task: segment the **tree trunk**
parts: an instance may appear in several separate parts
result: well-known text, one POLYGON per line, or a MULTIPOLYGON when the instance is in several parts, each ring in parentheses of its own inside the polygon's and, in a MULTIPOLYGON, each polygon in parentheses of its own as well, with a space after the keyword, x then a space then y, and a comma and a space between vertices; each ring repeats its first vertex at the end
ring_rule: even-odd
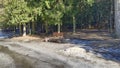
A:
POLYGON ((89 29, 93 28, 92 27, 91 24, 88 25, 89 29))
POLYGON ((111 7, 110 11, 109 22, 109 28, 108 29, 110 33, 113 33, 113 24, 112 26, 113 22, 113 14, 114 16, 113 9, 114 9, 113 6, 114 5, 113 2, 114 4, 113 0, 110 0, 112 4, 111 4, 110 8, 111 7))
POLYGON ((31 30, 34 35, 35 32, 35 24, 36 23, 32 22, 32 30, 31 30))
POLYGON ((73 34, 76 33, 76 25, 75 16, 73 16, 73 34))
POLYGON ((26 24, 24 24, 23 27, 23 36, 26 36, 26 24))
POLYGON ((31 23, 28 23, 29 33, 30 36, 32 33, 31 26, 30 28, 31 23))
POLYGON ((109 25, 109 28, 108 29, 110 33, 114 32, 112 30, 112 17, 110 13, 109 25))
POLYGON ((19 34, 22 35, 22 31, 21 24, 19 24, 19 34))
POLYGON ((14 33, 16 33, 16 26, 14 26, 14 33))
POLYGON ((115 2, 115 28, 117 37, 120 38, 120 0, 114 0, 115 2))
POLYGON ((61 26, 62 25, 58 24, 58 33, 62 32, 61 31, 61 26))
POLYGON ((48 33, 48 24, 49 23, 45 22, 45 33, 48 33))

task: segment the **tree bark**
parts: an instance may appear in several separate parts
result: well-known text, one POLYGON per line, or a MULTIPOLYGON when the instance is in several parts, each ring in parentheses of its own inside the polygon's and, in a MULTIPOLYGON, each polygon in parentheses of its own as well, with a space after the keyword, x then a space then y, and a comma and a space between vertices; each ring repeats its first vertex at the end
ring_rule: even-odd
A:
POLYGON ((120 0, 114 0, 115 2, 115 29, 117 37, 120 38, 120 0))
POLYGON ((32 33, 31 26, 30 28, 31 23, 28 23, 29 33, 30 36, 32 33))
POLYGON ((36 23, 32 22, 32 30, 31 30, 34 35, 35 32, 35 24, 36 23))
POLYGON ((62 32, 61 31, 61 26, 62 25, 58 24, 58 33, 62 32))
POLYGON ((112 4, 111 3, 110 9, 111 7, 110 11, 109 20, 109 26, 108 31, 111 33, 113 33, 113 24, 112 26, 113 22, 113 15, 114 15, 113 11, 114 7, 113 9, 114 4, 112 3, 114 3, 113 0, 110 0, 112 4))
POLYGON ((23 36, 26 36, 26 24, 24 24, 23 27, 23 36))
POLYGON ((76 33, 76 25, 75 16, 73 16, 73 34, 76 33))
POLYGON ((49 23, 45 22, 45 32, 47 35, 48 31, 48 24, 49 23))
POLYGON ((21 24, 19 24, 19 34, 22 35, 22 31, 21 24))

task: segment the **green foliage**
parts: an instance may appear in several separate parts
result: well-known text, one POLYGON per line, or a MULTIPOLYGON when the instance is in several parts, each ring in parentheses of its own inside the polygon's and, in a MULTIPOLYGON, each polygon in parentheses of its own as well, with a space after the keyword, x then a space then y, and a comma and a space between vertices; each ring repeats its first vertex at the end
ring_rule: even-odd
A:
POLYGON ((87 0, 87 2, 91 7, 93 5, 94 1, 95 0, 87 0))
POLYGON ((9 2, 5 7, 5 12, 6 14, 5 15, 7 19, 8 23, 7 21, 7 24, 12 25, 23 24, 29 22, 31 19, 30 15, 29 17, 30 11, 29 7, 27 7, 27 2, 24 0, 18 0, 20 1, 16 0, 10 0, 9 2))
POLYGON ((40 21, 42 25, 43 25, 47 24, 48 26, 67 24, 62 26, 69 26, 73 24, 73 23, 77 24, 77 28, 84 26, 86 28, 88 28, 89 25, 94 26, 97 24, 104 24, 104 22, 109 20, 111 6, 112 2, 107 0, 2 0, 4 1, 5 13, 2 14, 2 18, 1 16, 0 19, 5 20, 2 24, 7 25, 14 25, 23 24, 31 22, 38 22, 40 21))
POLYGON ((62 0, 59 1, 61 2, 56 2, 56 0, 46 0, 48 1, 43 1, 43 5, 42 9, 43 7, 41 17, 43 21, 47 22, 49 24, 54 24, 55 25, 61 22, 61 18, 63 17, 64 13, 65 10, 64 5, 62 2, 62 0), (53 6, 53 4, 54 4, 54 5, 53 6))

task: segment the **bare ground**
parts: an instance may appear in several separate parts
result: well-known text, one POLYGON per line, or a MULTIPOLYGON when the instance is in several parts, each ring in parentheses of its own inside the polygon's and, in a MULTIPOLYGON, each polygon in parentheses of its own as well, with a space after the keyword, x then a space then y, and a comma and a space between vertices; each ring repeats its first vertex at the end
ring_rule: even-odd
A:
MULTIPOLYGON (((11 56, 13 58, 17 58, 15 59, 9 59, 11 60, 15 60, 12 62, 18 62, 17 66, 19 66, 19 68, 120 68, 120 62, 115 59, 111 59, 117 56, 119 57, 120 56, 120 52, 118 52, 120 50, 119 46, 120 45, 119 41, 120 43, 119 39, 116 39, 112 38, 110 34, 106 32, 90 31, 80 31, 82 32, 77 32, 77 33, 73 35, 72 33, 65 33, 64 38, 80 39, 91 40, 98 40, 93 42, 86 47, 83 46, 78 44, 65 43, 65 44, 59 43, 43 42, 43 40, 45 39, 38 36, 15 37, 10 39, 2 40, 0 41, 0 45, 5 46, 3 47, 8 47, 8 49, 13 52, 15 52, 15 56, 14 54, 10 55, 9 51, 8 52, 4 52, 5 48, 0 51, 4 53, 11 56), (116 54, 116 49, 119 49, 117 52, 117 53, 116 54), (115 52, 110 52, 113 50, 115 50, 115 52), (25 60, 25 62, 22 62, 22 60, 25 60), (113 53, 112 56, 111 58, 111 53, 113 53), (109 49, 112 48, 114 49, 109 49), (17 56, 16 54, 17 52, 17 56), (31 65, 32 63, 32 67, 31 65), (16 61, 17 60, 19 61, 16 61), (22 64, 23 63, 25 64, 22 64)), ((52 37, 48 37, 46 38, 50 38, 52 37)), ((8 55, 7 57, 9 58, 8 55)))

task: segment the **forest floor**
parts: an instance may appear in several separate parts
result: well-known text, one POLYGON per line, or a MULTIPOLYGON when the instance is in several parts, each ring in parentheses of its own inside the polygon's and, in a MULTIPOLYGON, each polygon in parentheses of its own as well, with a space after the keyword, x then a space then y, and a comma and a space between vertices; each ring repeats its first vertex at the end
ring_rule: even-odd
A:
MULTIPOLYGON (((9 50, 11 50, 22 55, 25 55, 25 57, 35 58, 35 60, 33 58, 32 61, 34 60, 35 62, 32 62, 33 67, 26 66, 24 67, 18 67, 21 68, 80 68, 78 67, 85 68, 120 68, 120 40, 118 39, 114 39, 108 32, 102 31, 101 32, 95 31, 81 31, 74 34, 73 34, 70 32, 64 33, 64 36, 62 37, 62 41, 64 41, 64 43, 62 42, 42 42, 44 41, 46 37, 35 36, 16 37, 10 39, 0 40, 0 45, 2 45, 9 48, 9 50), (37 60, 38 59, 40 60, 37 60)), ((50 36, 46 38, 52 38, 53 39, 55 37, 50 36)), ((27 61, 23 63, 29 65, 27 61)), ((0 53, 0 57, 4 55, 0 53)), ((25 58, 21 60, 28 60, 25 58)), ((22 65, 21 63, 17 64, 17 65, 21 64, 22 65)), ((13 61, 12 59, 11 63, 13 61)), ((1 47, 0 49, 1 51, 1 47)), ((30 58, 29 60, 31 60, 30 58)), ((60 39, 61 41, 61 38, 60 39)), ((3 52, 4 54, 4 51, 3 52)))

